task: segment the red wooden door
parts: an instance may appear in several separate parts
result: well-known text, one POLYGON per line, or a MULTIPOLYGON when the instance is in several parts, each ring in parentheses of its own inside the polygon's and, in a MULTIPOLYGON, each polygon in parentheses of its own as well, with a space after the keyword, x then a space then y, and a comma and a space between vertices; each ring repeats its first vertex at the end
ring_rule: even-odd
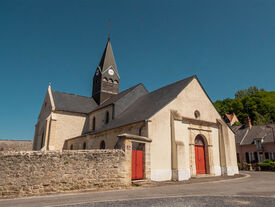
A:
POLYGON ((143 151, 139 150, 132 150, 132 180, 139 179, 143 179, 143 151))
POLYGON ((195 149, 195 154, 196 170, 197 174, 205 174, 206 172, 205 165, 206 167, 205 162, 205 153, 204 146, 197 146, 196 144, 195 149))

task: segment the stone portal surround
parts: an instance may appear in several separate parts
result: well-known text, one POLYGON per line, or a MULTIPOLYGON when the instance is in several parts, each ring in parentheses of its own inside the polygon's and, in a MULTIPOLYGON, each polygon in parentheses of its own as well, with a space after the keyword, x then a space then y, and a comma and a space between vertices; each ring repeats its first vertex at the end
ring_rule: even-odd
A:
POLYGON ((130 159, 127 152, 118 149, 116 150, 98 150, 76 151, 51 151, 43 152, 39 151, 19 152, 0 152, 0 198, 6 197, 30 195, 71 191, 78 190, 91 190, 101 188, 118 188, 127 186, 131 184, 130 169, 130 159))

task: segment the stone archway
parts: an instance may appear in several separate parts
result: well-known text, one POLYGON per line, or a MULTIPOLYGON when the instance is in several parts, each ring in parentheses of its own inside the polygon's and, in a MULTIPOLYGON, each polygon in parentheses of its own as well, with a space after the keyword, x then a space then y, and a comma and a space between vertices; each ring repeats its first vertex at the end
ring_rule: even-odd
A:
POLYGON ((199 134, 195 138, 195 158, 196 170, 196 174, 208 174, 210 173, 209 162, 208 143, 205 137, 204 136, 199 134))

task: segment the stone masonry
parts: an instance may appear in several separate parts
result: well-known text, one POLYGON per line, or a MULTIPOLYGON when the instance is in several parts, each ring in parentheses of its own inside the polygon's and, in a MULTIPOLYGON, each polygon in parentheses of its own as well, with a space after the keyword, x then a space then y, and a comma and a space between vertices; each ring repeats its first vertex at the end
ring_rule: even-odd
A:
POLYGON ((81 190, 94 190, 100 188, 118 188, 127 186, 131 184, 130 162, 131 158, 128 153, 121 150, 89 150, 85 151, 54 151, 44 152, 40 151, 20 152, 0 152, 0 198, 30 195, 40 194, 61 192, 81 190))

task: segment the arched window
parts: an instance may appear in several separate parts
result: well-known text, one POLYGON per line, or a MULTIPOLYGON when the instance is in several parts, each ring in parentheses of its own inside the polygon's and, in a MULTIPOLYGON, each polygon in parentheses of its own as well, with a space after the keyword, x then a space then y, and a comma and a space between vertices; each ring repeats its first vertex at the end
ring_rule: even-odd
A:
POLYGON ((70 145, 70 150, 73 150, 73 144, 70 145))
POLYGON ((109 123, 109 111, 106 112, 105 124, 109 123))
POLYGON ((113 80, 110 78, 108 82, 111 83, 113 83, 113 80))
POLYGON ((194 113, 195 118, 200 118, 200 113, 197 109, 194 113))
POLYGON ((41 141, 41 150, 43 148, 44 144, 44 131, 42 132, 41 141))
POLYGON ((96 119, 97 118, 93 117, 92 126, 92 130, 95 130, 96 124, 96 119))
POLYGON ((114 84, 118 84, 118 81, 116 80, 115 79, 114 84))
POLYGON ((83 145, 83 149, 86 149, 86 142, 84 142, 83 145))
POLYGON ((100 149, 105 149, 105 141, 101 141, 100 145, 100 149))
POLYGON ((104 82, 108 82, 108 79, 106 78, 103 79, 104 82))

